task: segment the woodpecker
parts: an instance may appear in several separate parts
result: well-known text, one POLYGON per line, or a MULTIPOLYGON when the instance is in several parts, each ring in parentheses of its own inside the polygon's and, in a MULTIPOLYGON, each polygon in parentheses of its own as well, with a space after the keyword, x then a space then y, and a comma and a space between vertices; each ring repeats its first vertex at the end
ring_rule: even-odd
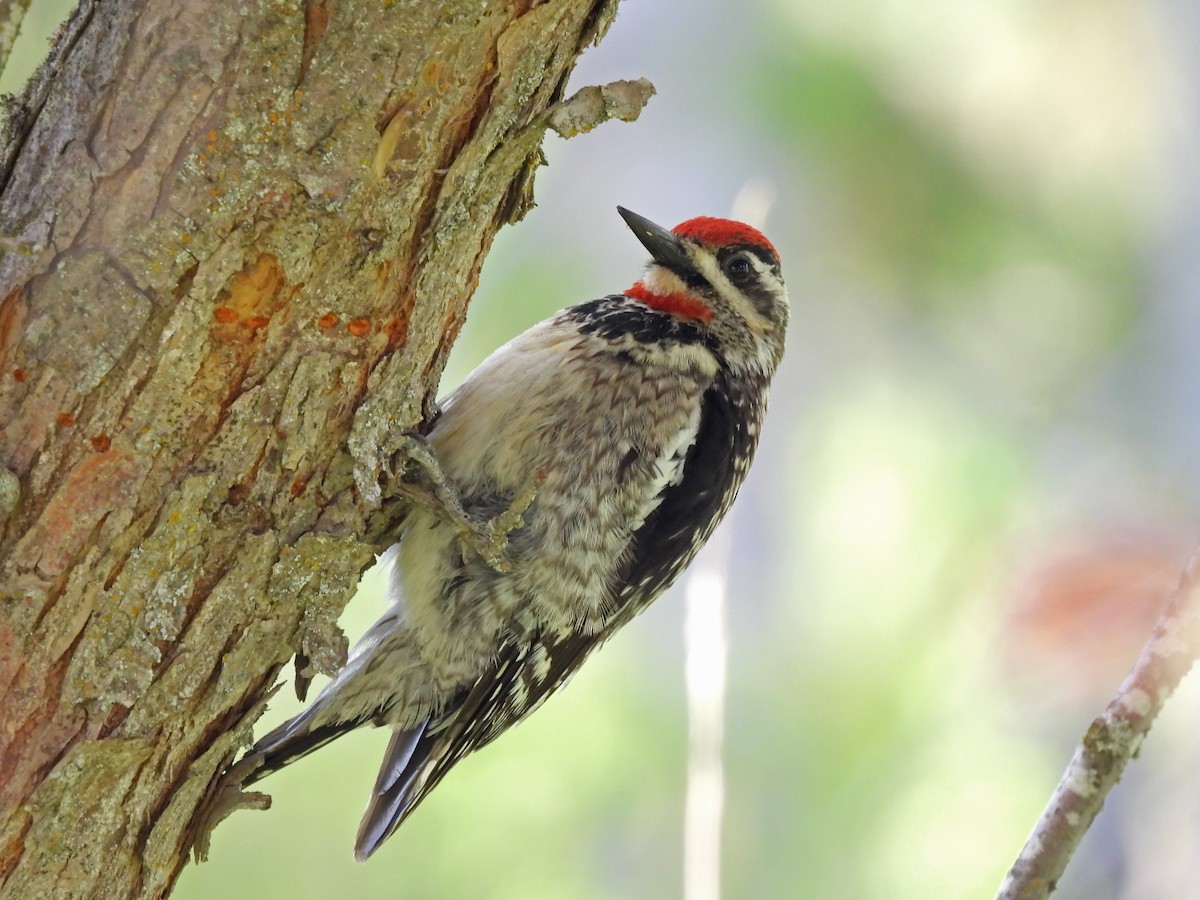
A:
POLYGON ((409 454, 432 502, 408 503, 395 546, 388 609, 354 647, 345 666, 304 711, 261 738, 231 770, 235 783, 246 786, 361 725, 389 726, 393 732, 355 842, 360 861, 374 853, 457 762, 528 716, 605 641, 677 579, 730 507, 755 455, 770 382, 781 359, 789 307, 777 251, 761 232, 740 222, 710 217, 691 218, 669 231, 619 206, 617 210, 652 257, 642 278, 625 291, 564 309, 493 352, 446 400, 426 437, 413 439, 409 454))

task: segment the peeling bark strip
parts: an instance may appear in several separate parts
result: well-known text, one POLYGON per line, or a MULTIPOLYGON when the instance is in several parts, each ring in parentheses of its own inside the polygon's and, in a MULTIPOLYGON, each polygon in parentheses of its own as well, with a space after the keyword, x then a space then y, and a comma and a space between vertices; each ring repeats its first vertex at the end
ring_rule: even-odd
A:
MULTIPOLYGON (((168 895, 186 858, 197 806, 260 712, 280 670, 297 649, 320 671, 336 669, 347 648, 335 621, 373 553, 385 545, 395 510, 377 509, 379 461, 400 432, 420 423, 497 227, 527 210, 542 138, 578 54, 603 34, 615 13, 617 0, 576 0, 395 3, 312 0, 291 5, 108 0, 80 3, 47 62, 11 110, 0 146, 0 776, 0 896, 158 897, 168 895)), ((566 130, 581 132, 610 117, 633 118, 652 88, 608 88, 599 104, 568 107, 566 130)))
POLYGON ((1129 763, 1135 757, 1161 709, 1200 656, 1200 549, 1193 554, 1179 585, 1129 675, 1108 707, 1089 727, 1034 830, 997 894, 997 900, 1041 900, 1052 894, 1078 846, 1129 763))

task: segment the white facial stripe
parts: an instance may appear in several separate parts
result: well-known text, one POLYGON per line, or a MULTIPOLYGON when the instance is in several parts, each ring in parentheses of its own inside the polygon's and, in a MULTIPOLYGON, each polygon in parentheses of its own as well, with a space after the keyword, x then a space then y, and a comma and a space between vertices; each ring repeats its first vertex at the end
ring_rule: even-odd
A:
POLYGON ((652 294, 667 295, 678 293, 689 293, 689 289, 682 279, 673 272, 662 265, 651 265, 642 280, 644 285, 652 294))

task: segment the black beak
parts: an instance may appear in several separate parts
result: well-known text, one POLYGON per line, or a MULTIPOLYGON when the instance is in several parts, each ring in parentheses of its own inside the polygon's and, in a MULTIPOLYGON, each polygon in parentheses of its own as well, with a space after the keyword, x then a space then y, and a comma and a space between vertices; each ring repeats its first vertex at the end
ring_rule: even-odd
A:
POLYGON ((651 222, 647 219, 618 205, 617 210, 638 239, 650 253, 655 261, 680 274, 694 272, 695 268, 678 238, 669 231, 651 222))

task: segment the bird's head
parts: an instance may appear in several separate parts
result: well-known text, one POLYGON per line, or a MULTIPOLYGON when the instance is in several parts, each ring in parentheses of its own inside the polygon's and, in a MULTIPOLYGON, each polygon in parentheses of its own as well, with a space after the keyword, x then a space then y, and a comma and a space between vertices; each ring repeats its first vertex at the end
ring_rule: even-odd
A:
POLYGON ((721 359, 733 371, 753 369, 771 374, 782 355, 789 306, 778 255, 770 241, 757 229, 737 221, 707 217, 691 218, 669 231, 619 206, 618 212, 653 257, 643 277, 624 294, 654 309, 688 320, 710 335, 721 359))

